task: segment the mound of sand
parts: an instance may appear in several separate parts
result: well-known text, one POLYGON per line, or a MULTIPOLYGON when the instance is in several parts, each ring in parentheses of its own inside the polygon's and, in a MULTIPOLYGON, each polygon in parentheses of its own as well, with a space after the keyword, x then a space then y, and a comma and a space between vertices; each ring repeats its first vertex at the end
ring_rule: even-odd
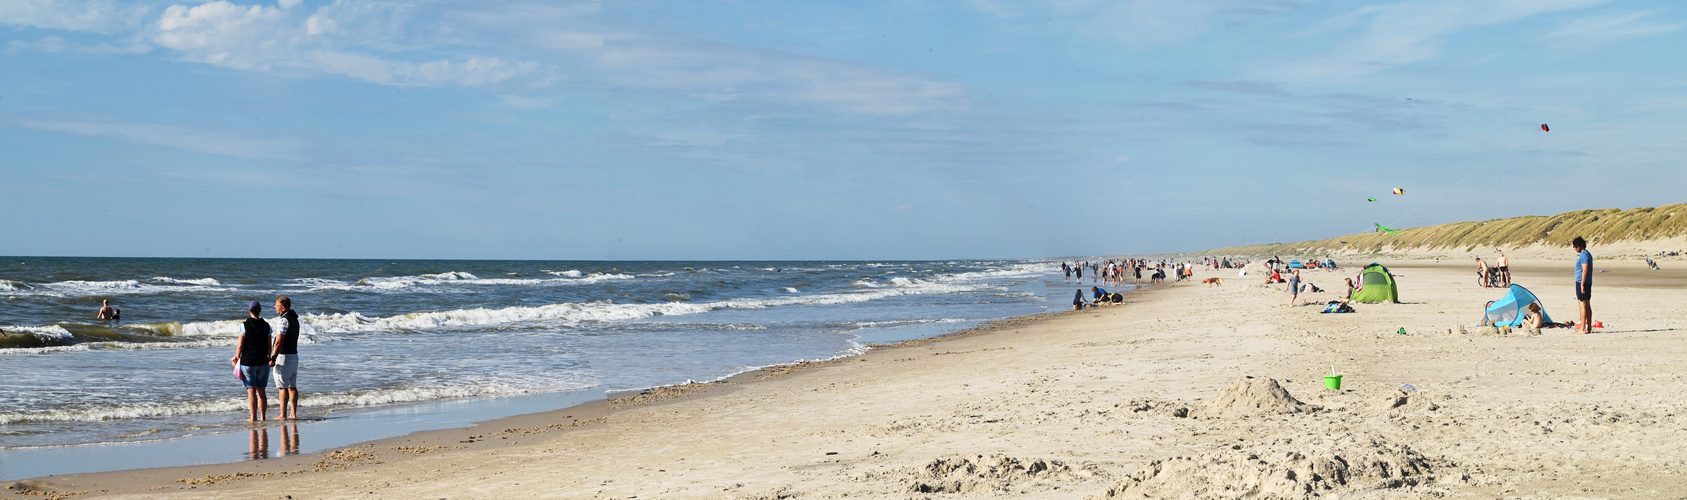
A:
POLYGON ((1039 485, 1048 484, 1069 483, 1073 477, 1089 477, 1095 475, 1095 471, 1084 469, 1076 469, 1060 461, 1048 460, 1023 460, 998 454, 988 455, 952 456, 939 458, 910 473, 912 481, 907 491, 917 493, 970 493, 1023 491, 1027 489, 1042 489, 1039 485))
POLYGON ((1453 470, 1448 464, 1439 466, 1403 444, 1389 443, 1380 436, 1345 435, 1333 437, 1321 436, 1282 437, 1251 446, 1237 445, 1191 456, 1154 461, 1143 470, 1126 478, 1096 498, 1159 498, 1214 499, 1223 498, 1302 499, 1367 490, 1406 490, 1419 493, 1435 493, 1429 485, 1435 482, 1437 468, 1453 470))
POLYGON ((1398 416, 1438 411, 1441 407, 1432 401, 1429 396, 1414 390, 1393 389, 1395 390, 1378 391, 1376 396, 1369 398, 1369 413, 1393 416, 1398 416))
POLYGON ((1189 416, 1190 410, 1187 406, 1176 402, 1147 399, 1134 399, 1114 406, 1126 409, 1134 415, 1175 417, 1176 418, 1185 418, 1189 416))
POLYGON ((1275 379, 1248 376, 1236 382, 1217 397, 1207 402, 1194 411, 1191 416, 1219 418, 1237 418, 1251 416, 1302 413, 1315 409, 1291 396, 1275 379))

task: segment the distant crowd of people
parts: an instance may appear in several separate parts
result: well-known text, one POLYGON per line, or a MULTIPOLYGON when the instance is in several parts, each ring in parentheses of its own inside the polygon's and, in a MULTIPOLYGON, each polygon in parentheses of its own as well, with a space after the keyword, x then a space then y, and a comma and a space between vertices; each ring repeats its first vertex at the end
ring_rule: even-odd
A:
MULTIPOLYGON (((1204 257, 1198 260, 1182 261, 1163 259, 1156 260, 1140 258, 1110 259, 1097 262, 1062 262, 1061 266, 1067 283, 1082 283, 1086 272, 1093 283, 1109 286, 1123 285, 1128 282, 1139 286, 1146 277, 1149 284, 1161 284, 1170 276, 1175 282, 1192 279, 1197 268, 1228 269, 1244 267, 1248 262, 1238 260, 1234 261, 1227 257, 1204 257)), ((1099 286, 1092 286, 1088 298, 1082 289, 1076 290, 1073 300, 1074 310, 1097 305, 1123 303, 1123 294, 1111 293, 1099 286)))

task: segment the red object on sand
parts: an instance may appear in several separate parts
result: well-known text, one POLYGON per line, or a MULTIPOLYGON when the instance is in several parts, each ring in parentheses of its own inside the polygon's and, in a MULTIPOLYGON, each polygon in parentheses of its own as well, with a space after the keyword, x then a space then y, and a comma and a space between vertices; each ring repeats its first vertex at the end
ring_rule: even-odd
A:
POLYGON ((1596 321, 1594 322, 1593 323, 1593 327, 1596 328, 1604 328, 1604 324, 1600 321, 1596 321))

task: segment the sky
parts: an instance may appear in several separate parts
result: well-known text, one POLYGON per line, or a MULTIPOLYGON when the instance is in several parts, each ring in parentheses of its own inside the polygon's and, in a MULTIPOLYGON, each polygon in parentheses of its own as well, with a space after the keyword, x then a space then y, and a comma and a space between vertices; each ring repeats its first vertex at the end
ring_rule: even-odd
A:
POLYGON ((0 255, 214 257, 673 260, 1024 258, 1168 252, 1322 238, 1368 231, 1377 223, 1399 228, 1471 220, 1680 203, 1687 180, 1687 64, 1682 64, 1687 7, 1666 1, 1539 0, 1382 2, 1265 0, 637 1, 570 2, 281 0, 277 2, 0 0, 0 255))

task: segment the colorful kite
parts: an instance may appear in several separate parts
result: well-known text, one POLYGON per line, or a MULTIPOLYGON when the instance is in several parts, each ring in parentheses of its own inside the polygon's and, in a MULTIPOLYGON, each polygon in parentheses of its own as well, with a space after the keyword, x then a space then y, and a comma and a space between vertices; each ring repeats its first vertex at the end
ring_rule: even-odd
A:
POLYGON ((1398 236, 1397 233, 1398 230, 1387 226, 1384 226, 1378 223, 1373 223, 1375 227, 1373 232, 1382 232, 1386 233, 1390 235, 1398 236))
POLYGON ((1373 202, 1377 201, 1376 198, 1372 197, 1368 197, 1366 201, 1373 202))
POLYGON ((1540 125, 1541 130, 1550 132, 1548 125, 1544 123, 1540 125))
POLYGON ((1404 189, 1402 188, 1394 188, 1391 192, 1396 195, 1403 195, 1404 193, 1404 189))

